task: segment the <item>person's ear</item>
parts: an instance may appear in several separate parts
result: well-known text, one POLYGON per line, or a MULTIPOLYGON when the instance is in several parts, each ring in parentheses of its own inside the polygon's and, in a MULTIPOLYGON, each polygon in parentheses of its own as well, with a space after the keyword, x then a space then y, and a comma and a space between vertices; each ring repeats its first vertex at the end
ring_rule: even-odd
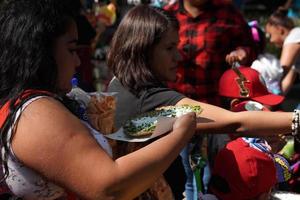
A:
POLYGON ((279 26, 278 25, 278 30, 281 36, 282 34, 282 36, 285 35, 287 33, 287 29, 283 27, 279 26))

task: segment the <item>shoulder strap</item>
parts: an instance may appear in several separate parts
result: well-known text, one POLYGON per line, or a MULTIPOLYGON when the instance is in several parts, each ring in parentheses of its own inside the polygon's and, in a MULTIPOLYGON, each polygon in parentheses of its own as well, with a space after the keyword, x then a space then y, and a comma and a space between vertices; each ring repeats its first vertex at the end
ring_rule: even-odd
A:
MULTIPOLYGON (((50 96, 55 98, 59 98, 55 94, 47 91, 30 89, 25 91, 19 96, 14 105, 16 112, 23 104, 23 103, 35 97, 42 96, 50 96)), ((10 113, 9 114, 9 109, 11 102, 12 101, 7 101, 0 109, 0 128, 2 128, 2 127, 6 121, 10 113)), ((1 183, 0 184, 0 198, 2 197, 1 195, 11 194, 11 192, 7 185, 3 182, 1 183)), ((68 191, 66 191, 67 196, 66 200, 78 200, 77 196, 73 193, 68 191)))
MULTIPOLYGON (((19 107, 21 106, 23 102, 35 97, 40 96, 54 96, 56 95, 52 93, 47 91, 39 90, 35 90, 31 89, 25 91, 20 95, 15 103, 14 107, 19 107)), ((7 101, 0 109, 0 127, 1 129, 6 120, 9 115, 9 108, 11 104, 11 101, 7 101)))
MULTIPOLYGON (((18 110, 19 107, 22 106, 23 102, 25 102, 28 100, 37 96, 43 96, 41 95, 51 96, 55 96, 54 94, 47 91, 37 90, 27 90, 20 94, 14 105, 16 107, 15 111, 18 110)), ((9 99, 0 109, 0 128, 4 127, 3 126, 10 114, 10 108, 11 102, 9 99)), ((4 183, 6 182, 0 182, 0 198, 4 197, 3 196, 11 194, 10 190, 6 184, 4 183)), ((1 170, 2 170, 2 166, 0 169, 1 170)), ((11 114, 14 115, 14 113, 11 114)))

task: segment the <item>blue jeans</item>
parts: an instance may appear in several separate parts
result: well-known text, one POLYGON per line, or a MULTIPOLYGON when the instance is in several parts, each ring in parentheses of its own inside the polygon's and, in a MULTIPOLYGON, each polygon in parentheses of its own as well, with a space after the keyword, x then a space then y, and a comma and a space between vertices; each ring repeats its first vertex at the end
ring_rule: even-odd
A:
POLYGON ((187 180, 186 181, 185 188, 185 192, 186 200, 197 200, 197 191, 196 180, 193 172, 191 168, 189 160, 189 156, 190 152, 194 145, 195 144, 188 143, 181 152, 180 154, 186 175, 187 180))
POLYGON ((205 195, 208 191, 208 185, 211 177, 211 173, 209 164, 208 161, 205 167, 204 166, 202 181, 203 179, 203 186, 204 190, 203 192, 205 195))

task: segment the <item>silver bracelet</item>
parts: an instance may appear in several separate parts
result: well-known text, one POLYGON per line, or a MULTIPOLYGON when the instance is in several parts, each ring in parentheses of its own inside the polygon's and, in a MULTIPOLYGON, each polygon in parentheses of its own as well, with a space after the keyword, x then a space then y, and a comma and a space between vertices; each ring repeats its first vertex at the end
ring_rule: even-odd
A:
POLYGON ((299 138, 298 139, 299 135, 300 121, 300 110, 296 109, 295 109, 293 113, 292 120, 291 131, 292 129, 291 133, 297 141, 299 138))

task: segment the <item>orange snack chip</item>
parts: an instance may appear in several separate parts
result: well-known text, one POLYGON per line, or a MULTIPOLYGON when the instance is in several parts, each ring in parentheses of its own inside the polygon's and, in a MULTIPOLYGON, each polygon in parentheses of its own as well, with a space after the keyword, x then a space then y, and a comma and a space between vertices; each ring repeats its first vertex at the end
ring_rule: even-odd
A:
POLYGON ((110 134, 114 132, 115 130, 114 126, 114 122, 116 106, 115 98, 112 96, 103 96, 99 97, 95 96, 92 96, 87 108, 87 115, 92 126, 103 134, 110 134))

